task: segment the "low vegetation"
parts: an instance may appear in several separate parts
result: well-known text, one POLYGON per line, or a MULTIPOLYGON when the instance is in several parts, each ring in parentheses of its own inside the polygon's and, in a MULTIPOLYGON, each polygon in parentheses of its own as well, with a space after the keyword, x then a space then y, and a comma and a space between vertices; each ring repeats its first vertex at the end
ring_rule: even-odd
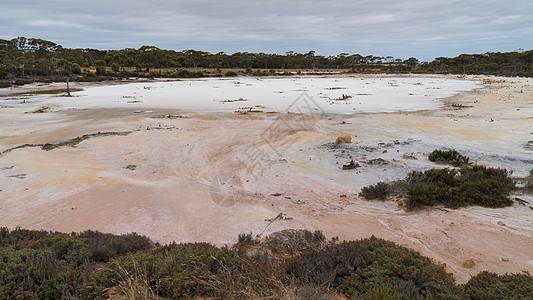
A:
POLYGON ((391 191, 391 186, 389 183, 381 182, 376 183, 378 184, 367 186, 368 187, 363 187, 360 194, 361 195, 367 199, 371 200, 376 199, 382 199, 382 200, 388 197, 391 191))
POLYGON ((242 234, 234 248, 219 248, 204 243, 159 245, 138 234, 114 235, 90 231, 68 234, 53 232, 0 228, 0 299, 103 299, 117 295, 126 299, 194 299, 200 297, 220 299, 329 299, 342 294, 350 298, 370 299, 523 299, 533 294, 533 277, 528 274, 513 274, 499 275, 483 272, 474 277, 466 285, 457 285, 444 267, 433 262, 419 253, 375 237, 349 242, 327 241, 321 231, 289 230, 275 233, 263 240, 254 240, 251 234, 242 234))
POLYGON ((360 195, 368 199, 385 199, 392 194, 406 198, 405 204, 407 209, 418 209, 429 206, 441 205, 450 208, 456 208, 473 205, 495 208, 509 206, 513 203, 509 196, 512 191, 516 189, 515 181, 508 176, 507 170, 477 165, 468 165, 469 158, 464 156, 454 150, 446 151, 436 150, 428 156, 431 161, 449 164, 462 167, 458 169, 445 168, 441 169, 430 169, 423 172, 410 172, 405 179, 391 182, 382 182, 362 188, 360 195))
POLYGON ((463 165, 467 165, 469 162, 469 158, 460 154, 458 151, 451 149, 453 150, 434 150, 428 157, 429 160, 433 162, 441 163, 445 164, 449 164, 455 167, 459 167, 463 165))
POLYGON ((415 172, 409 176, 419 178, 417 183, 408 187, 407 192, 408 198, 406 202, 407 209, 420 208, 426 206, 443 205, 449 208, 455 208, 473 205, 495 208, 509 206, 513 203, 509 196, 511 191, 515 189, 514 181, 509 177, 507 171, 503 169, 492 168, 479 165, 463 167, 459 170, 449 169, 431 169, 424 172, 415 172))

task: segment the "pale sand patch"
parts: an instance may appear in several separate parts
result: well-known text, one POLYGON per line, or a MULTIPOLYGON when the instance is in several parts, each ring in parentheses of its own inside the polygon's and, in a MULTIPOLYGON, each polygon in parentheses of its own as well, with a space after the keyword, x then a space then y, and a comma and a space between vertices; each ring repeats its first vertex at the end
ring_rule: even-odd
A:
MULTIPOLYGON (((98 137, 86 140, 76 146, 44 151, 37 147, 22 148, 0 156, 0 226, 56 230, 67 232, 91 229, 117 233, 135 231, 161 242, 207 241, 219 245, 235 243, 238 233, 268 234, 286 228, 321 229, 329 237, 338 236, 342 239, 364 238, 373 235, 395 241, 446 264, 461 283, 483 269, 499 273, 533 271, 533 210, 521 205, 496 210, 477 208, 444 211, 436 209, 407 214, 393 202, 368 202, 357 197, 361 187, 382 180, 402 178, 407 172, 432 167, 425 157, 435 148, 455 148, 477 160, 513 170, 515 175, 523 177, 532 166, 533 152, 522 147, 533 138, 533 81, 525 79, 492 79, 481 90, 454 96, 441 103, 445 108, 418 112, 362 113, 347 116, 329 115, 305 119, 307 125, 303 128, 288 115, 259 113, 241 116, 225 112, 213 113, 145 106, 141 103, 123 104, 119 107, 64 110, 66 98, 52 106, 52 112, 37 114, 23 114, 41 105, 41 101, 26 103, 10 102, 0 109, 0 151, 23 144, 57 143, 90 133, 132 131, 130 135, 98 137), (235 175, 236 203, 228 207, 217 205, 211 196, 212 180, 224 174, 235 175), (293 132, 286 130, 275 131, 275 143, 265 143, 265 135, 279 117, 293 128, 306 129, 293 132), (259 151, 267 151, 271 145, 278 151, 254 166, 248 164, 259 151), (331 144, 339 134, 351 134, 353 142, 336 148, 331 144), (344 172, 340 167, 352 158, 362 167, 344 172), (463 269, 461 263, 473 258, 477 265, 471 269, 463 269), (387 165, 370 165, 365 162, 378 158, 386 160, 387 165), (284 218, 267 226, 281 212, 284 218), (249 172, 239 164, 239 160, 250 166, 249 172), (470 108, 451 107, 452 103, 462 104, 470 108)), ((518 196, 528 201, 533 207, 533 197, 518 196)), ((477 82, 490 78, 476 77, 477 82)), ((337 81, 326 86, 338 86, 337 81)))

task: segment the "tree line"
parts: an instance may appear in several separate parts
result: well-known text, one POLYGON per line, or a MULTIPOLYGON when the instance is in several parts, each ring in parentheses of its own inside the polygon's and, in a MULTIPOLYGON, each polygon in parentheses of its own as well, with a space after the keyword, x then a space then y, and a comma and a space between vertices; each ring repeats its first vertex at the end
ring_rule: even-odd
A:
POLYGON ((391 56, 383 57, 379 56, 342 53, 335 56, 326 56, 318 55, 313 51, 299 53, 292 51, 281 54, 238 52, 229 55, 223 52, 213 53, 194 50, 185 50, 181 51, 161 49, 154 46, 143 46, 137 49, 129 48, 118 50, 102 50, 86 48, 66 48, 53 42, 36 38, 18 37, 10 40, 0 39, 0 79, 8 80, 13 79, 58 76, 72 76, 79 79, 83 78, 148 76, 153 77, 194 77, 236 75, 240 72, 249 73, 253 75, 294 74, 287 70, 313 70, 318 72, 325 69, 336 69, 348 72, 375 73, 441 73, 464 74, 484 74, 533 77, 533 50, 509 52, 490 52, 482 54, 462 54, 453 58, 439 57, 430 62, 422 62, 413 57, 405 60, 395 58, 391 56), (221 69, 241 69, 234 71, 223 73, 221 69))

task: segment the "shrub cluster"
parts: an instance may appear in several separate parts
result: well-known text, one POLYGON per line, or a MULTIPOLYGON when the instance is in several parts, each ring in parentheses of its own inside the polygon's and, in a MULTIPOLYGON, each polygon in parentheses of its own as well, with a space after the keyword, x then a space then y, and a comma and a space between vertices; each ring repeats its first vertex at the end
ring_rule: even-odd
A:
POLYGON ((454 150, 434 150, 428 157, 429 160, 433 162, 441 163, 445 164, 449 164, 455 167, 459 167, 463 165, 465 165, 469 163, 469 158, 460 154, 458 151, 454 150))
POLYGON ((370 299, 385 295, 392 298, 387 299, 413 299, 430 297, 452 299, 458 299, 459 288, 455 284, 451 275, 447 273, 443 267, 436 265, 418 253, 384 240, 373 237, 354 242, 345 242, 338 244, 330 245, 319 251, 311 250, 291 260, 287 268, 288 274, 304 282, 309 282, 315 285, 327 285, 351 298, 358 299, 370 299))
POLYGON ((390 184, 383 182, 378 182, 377 184, 368 186, 367 187, 363 187, 360 193, 360 195, 370 200, 375 199, 382 199, 382 200, 388 197, 391 191, 390 184))
POLYGON ((263 241, 251 240, 251 235, 244 234, 238 247, 261 250, 272 257, 259 263, 247 252, 215 247, 206 243, 155 245, 147 238, 134 234, 118 236, 91 231, 75 234, 0 228, 0 299, 104 299, 110 297, 133 299, 192 299, 200 297, 219 299, 326 299, 336 297, 340 294, 351 298, 368 299, 524 299, 533 294, 533 277, 528 274, 515 274, 499 275, 483 272, 474 277, 464 285, 456 285, 450 273, 419 253, 375 237, 357 241, 337 243, 333 240, 328 243, 320 231, 311 232, 303 230, 285 231, 274 234, 263 241), (270 251, 274 245, 278 251, 270 251))
POLYGON ((368 199, 384 199, 393 191, 398 194, 407 197, 406 209, 415 209, 427 206, 443 205, 449 208, 456 208, 473 205, 495 208, 508 206, 514 203, 509 198, 510 192, 515 189, 515 183, 508 175, 507 170, 477 165, 463 167, 458 170, 452 169, 430 169, 423 172, 411 172, 405 179, 389 183, 382 182, 363 188, 360 195, 368 199))
POLYGON ((507 171, 503 169, 492 168, 475 164, 474 166, 462 167, 459 171, 451 169, 431 169, 416 175, 422 177, 421 182, 408 188, 407 194, 408 198, 406 204, 408 209, 419 208, 426 206, 443 205, 449 208, 455 208, 472 205, 495 208, 509 206, 513 203, 509 196, 510 192, 515 189, 515 183, 508 175, 507 171))
POLYGON ((323 247, 326 239, 323 233, 317 230, 313 232, 306 230, 284 230, 272 234, 265 239, 265 244, 268 245, 271 250, 277 253, 286 254, 291 254, 298 253, 306 249, 319 249, 323 247))
MULTIPOLYGON (((455 150, 434 150, 427 158, 431 161, 441 163, 450 164, 461 169, 430 169, 423 172, 410 172, 405 179, 387 183, 382 182, 362 188, 360 195, 368 199, 384 199, 393 193, 407 198, 406 209, 415 209, 427 206, 443 205, 449 208, 455 208, 472 205, 496 208, 512 205, 509 195, 516 188, 515 183, 508 175, 507 170, 477 165, 470 165, 468 157, 462 155, 455 150)), ((533 169, 529 181, 525 186, 533 188, 533 169)))
POLYGON ((471 278, 463 287, 464 290, 465 298, 474 299, 533 299, 533 277, 529 273, 521 274, 512 274, 498 275, 484 271, 471 278))

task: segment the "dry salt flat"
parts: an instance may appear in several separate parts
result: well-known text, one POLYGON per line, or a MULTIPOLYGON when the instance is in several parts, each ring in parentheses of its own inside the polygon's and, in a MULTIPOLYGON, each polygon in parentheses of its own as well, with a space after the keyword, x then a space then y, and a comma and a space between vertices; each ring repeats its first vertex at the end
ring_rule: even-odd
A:
POLYGON ((480 163, 507 168, 516 176, 524 176, 533 166, 533 124, 533 80, 516 78, 435 76, 427 77, 396 77, 375 75, 347 77, 231 78, 72 85, 84 89, 70 97, 54 95, 8 95, 38 89, 64 88, 64 83, 0 90, 0 107, 0 166, 0 226, 55 230, 67 232, 90 229, 113 233, 138 232, 161 242, 182 242, 205 241, 219 245, 235 243, 238 233, 248 232, 263 236, 284 228, 322 229, 327 236, 354 239, 375 235, 404 245, 446 264, 461 283, 483 269, 499 273, 533 271, 533 197, 526 195, 512 195, 529 203, 496 210, 475 207, 457 210, 435 209, 407 213, 393 201, 379 202, 366 201, 357 196, 362 186, 403 177, 409 171, 435 167, 426 157, 435 148, 455 148, 480 163), (220 191, 213 192, 216 183, 228 178, 235 187, 229 202, 219 202, 220 191), (335 147, 334 140, 341 134, 351 134, 353 143, 335 147), (282 129, 287 125, 297 129, 294 116, 308 112, 314 115, 300 115, 307 123, 297 130, 282 129), (342 170, 341 166, 353 159, 361 166, 354 170, 342 170), (462 262, 474 258, 476 267, 463 269, 462 262), (266 144, 265 135, 269 136, 276 127, 275 141, 266 144), (295 102, 305 94, 312 102, 295 102), (271 150, 269 158, 256 153, 271 150))
MULTIPOLYGON (((240 78, 207 79, 123 84, 119 85, 90 87, 81 92, 74 93, 76 98, 37 97, 43 104, 74 108, 159 108, 201 111, 232 111, 242 108, 252 107, 265 111, 283 112, 287 110, 291 103, 304 92, 314 99, 317 105, 324 113, 343 114, 362 112, 378 112, 413 111, 437 108, 442 105, 441 100, 459 93, 469 91, 479 87, 481 82, 440 78, 316 78, 312 77, 296 78, 258 78, 244 77, 240 78)), ((292 108, 294 112, 298 112, 296 108, 292 108)))

